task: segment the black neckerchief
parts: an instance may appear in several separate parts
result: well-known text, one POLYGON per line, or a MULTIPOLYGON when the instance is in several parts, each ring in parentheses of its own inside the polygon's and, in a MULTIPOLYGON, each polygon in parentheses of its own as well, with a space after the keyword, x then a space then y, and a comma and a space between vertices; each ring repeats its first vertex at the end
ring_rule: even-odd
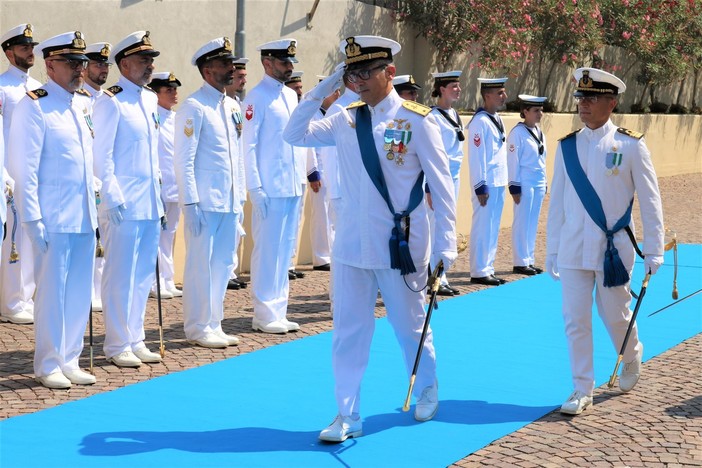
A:
POLYGON ((432 108, 438 110, 449 123, 453 126, 455 130, 457 135, 457 139, 462 142, 466 139, 462 131, 463 127, 460 117, 457 112, 458 122, 453 120, 448 112, 437 106, 432 106, 432 108))
POLYGON ((484 109, 485 108, 480 107, 476 112, 476 115, 481 112, 484 112, 490 119, 501 134, 502 136, 502 142, 506 141, 505 140, 505 132, 504 127, 501 122, 502 121, 499 121, 484 109))
POLYGON ((522 122, 519 122, 529 133, 534 139, 537 142, 538 146, 539 155, 543 155, 544 150, 543 139, 543 134, 540 129, 536 128, 539 132, 539 137, 531 131, 531 129, 522 122))

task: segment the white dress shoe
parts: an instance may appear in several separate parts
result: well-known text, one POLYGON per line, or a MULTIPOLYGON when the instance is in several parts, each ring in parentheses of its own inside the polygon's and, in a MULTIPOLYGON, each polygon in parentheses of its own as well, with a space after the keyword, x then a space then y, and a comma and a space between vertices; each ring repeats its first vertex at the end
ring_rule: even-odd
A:
POLYGON ((192 340, 188 340, 189 343, 193 344, 207 348, 226 348, 228 345, 227 341, 214 333, 209 333, 200 338, 192 340))
POLYGON ((133 353, 141 362, 146 363, 158 363, 162 361, 160 354, 151 352, 148 348, 144 347, 133 351, 133 353))
POLYGON ((432 385, 424 388, 420 397, 416 403, 414 416, 417 421, 427 421, 432 419, 435 415, 438 409, 438 385, 432 385))
POLYGON ((298 323, 287 320, 287 318, 282 318, 279 322, 284 325, 287 329, 288 332, 293 331, 298 331, 300 330, 300 326, 298 323))
POLYGON ((283 334, 288 332, 288 327, 279 321, 275 321, 267 323, 262 322, 253 317, 252 326, 253 330, 273 334, 283 334))
POLYGON ((36 377, 35 380, 42 385, 48 388, 55 389, 67 389, 72 386, 71 382, 61 371, 57 371, 46 376, 36 377))
MULTIPOLYGON (((161 299, 171 299, 175 296, 171 292, 165 289, 161 289, 161 299)), ((158 298, 156 290, 151 290, 149 294, 149 297, 157 299, 158 298)))
POLYGON ((593 404, 592 396, 588 395, 576 390, 571 395, 566 402, 563 403, 561 407, 560 412, 564 414, 577 415, 583 412, 587 408, 593 404))
POLYGON ((620 389, 624 392, 629 392, 635 387, 640 377, 642 357, 643 353, 643 345, 641 344, 640 348, 635 357, 632 361, 625 363, 619 379, 619 383, 620 389))
POLYGON ((131 351, 125 351, 114 356, 108 357, 107 361, 119 367, 139 367, 143 362, 131 351))
POLYGON ((79 369, 74 369, 70 370, 64 370, 63 374, 72 384, 81 385, 91 385, 96 383, 96 378, 92 375, 79 369))
POLYGON ((0 316, 0 321, 4 322, 8 322, 16 324, 30 324, 34 323, 34 318, 32 312, 24 311, 24 310, 12 315, 4 315, 0 316))
POLYGON ((233 335, 229 335, 225 333, 221 330, 217 330, 214 332, 216 336, 222 339, 227 342, 227 345, 230 346, 238 345, 239 341, 240 341, 239 338, 233 335))
POLYGON ((102 302, 100 301, 93 301, 91 304, 91 310, 99 312, 103 310, 102 302))
POLYGON ((178 289, 175 287, 171 288, 173 289, 168 289, 168 293, 169 291, 171 293, 173 297, 182 297, 183 295, 183 294, 182 290, 178 289))
POLYGON ((341 415, 337 415, 333 422, 326 428, 321 431, 319 435, 319 440, 330 442, 342 442, 351 437, 358 437, 362 436, 362 422, 360 418, 354 419, 350 417, 342 417, 341 415))

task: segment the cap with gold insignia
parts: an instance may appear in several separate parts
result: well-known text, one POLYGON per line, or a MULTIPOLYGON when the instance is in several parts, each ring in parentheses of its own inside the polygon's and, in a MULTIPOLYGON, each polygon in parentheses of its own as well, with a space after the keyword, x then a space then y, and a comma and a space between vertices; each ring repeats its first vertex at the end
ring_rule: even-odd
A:
POLYGON ((37 45, 38 43, 33 38, 33 30, 31 24, 21 24, 5 32, 0 38, 0 42, 3 50, 7 50, 10 46, 26 44, 37 45))
POLYGON ((96 43, 90 44, 86 47, 85 54, 90 60, 100 62, 105 62, 109 63, 110 53, 112 48, 110 43, 106 42, 100 42, 96 43))
POLYGON ((295 56, 296 52, 297 40, 290 38, 274 41, 272 41, 258 46, 256 50, 260 51, 262 57, 273 57, 283 61, 294 63, 299 63, 295 56))
POLYGON ((235 57, 233 53, 233 46, 231 40, 227 37, 219 37, 208 42, 195 52, 191 60, 191 64, 194 65, 201 66, 206 62, 217 58, 234 59, 235 57))
POLYGON ((542 97, 524 94, 520 94, 518 97, 520 105, 524 107, 543 107, 547 97, 542 97))
POLYGON ((431 74, 434 79, 435 83, 446 84, 453 82, 458 82, 463 71, 457 70, 442 72, 436 72, 431 74))
POLYGON ((149 31, 137 31, 132 33, 120 41, 111 51, 110 60, 118 65, 121 59, 135 54, 153 57, 159 56, 160 52, 154 49, 151 42, 149 31))
POLYGON ((484 89, 495 89, 504 88, 506 82, 509 78, 504 77, 502 78, 478 78, 480 85, 481 90, 484 89))
POLYGON ((405 75, 400 75, 393 78, 393 85, 396 91, 398 92, 406 90, 416 90, 421 89, 421 86, 417 84, 411 74, 405 75))
POLYGON ((596 68, 579 68, 574 71, 573 75, 577 84, 574 94, 575 97, 594 95, 611 94, 616 95, 624 93, 626 89, 624 82, 612 74, 596 68))
POLYGON ((302 71, 298 71, 296 70, 291 73, 290 78, 286 80, 284 84, 296 83, 302 81, 302 75, 305 73, 302 71))
POLYGON ((152 74, 152 78, 149 84, 150 88, 154 89, 162 87, 180 87, 182 84, 172 72, 158 72, 152 74))
POLYGON ((401 49, 401 45, 395 41, 384 37, 367 35, 362 35, 345 38, 340 44, 340 51, 345 54, 346 58, 345 63, 349 69, 359 68, 369 62, 380 59, 392 60, 394 55, 397 55, 401 49))
POLYGON ((80 31, 71 31, 47 39, 38 44, 35 48, 35 53, 40 54, 46 59, 59 56, 71 60, 80 60, 87 61, 88 57, 85 55, 86 45, 83 35, 80 31))
POLYGON ((246 66, 250 59, 246 58, 242 57, 243 58, 238 58, 234 60, 234 63, 235 69, 240 70, 246 70, 246 66))

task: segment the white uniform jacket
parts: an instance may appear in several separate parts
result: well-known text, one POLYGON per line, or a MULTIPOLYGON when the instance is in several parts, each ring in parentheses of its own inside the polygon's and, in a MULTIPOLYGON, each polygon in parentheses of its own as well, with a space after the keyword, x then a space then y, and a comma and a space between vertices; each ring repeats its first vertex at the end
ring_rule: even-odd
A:
MULTIPOLYGON (((304 97, 283 135, 289 143, 308 147, 336 145, 339 158, 340 198, 337 207, 336 236, 333 255, 334 260, 354 267, 370 269, 390 269, 390 258, 388 244, 395 223, 387 205, 368 175, 363 163, 355 127, 356 109, 347 109, 319 121, 309 123, 319 105, 319 101, 304 97)), ((393 89, 387 97, 377 105, 370 108, 373 136, 392 204, 398 213, 408 208, 411 191, 421 170, 432 188, 433 202, 436 215, 436 251, 449 253, 456 251, 454 185, 449 173, 448 158, 444 151, 436 116, 430 114, 425 117, 403 107, 404 100, 393 89), (384 149, 385 131, 389 124, 412 132, 401 165, 386 157, 388 151, 384 149)), ((428 264, 430 255, 428 208, 424 199, 410 215, 410 232, 409 245, 413 260, 417 269, 428 264)))
MULTIPOLYGON (((336 199, 340 197, 340 188, 338 162, 338 154, 335 146, 327 146, 320 149, 320 157, 325 169, 325 181, 327 185, 327 192, 330 199, 336 199)), ((329 108, 324 118, 329 118, 335 114, 345 110, 348 105, 360 99, 358 94, 347 87, 344 92, 329 108)))
POLYGON ((198 203, 201 209, 205 211, 228 213, 241 211, 241 203, 244 199, 244 176, 242 168, 242 155, 236 121, 241 122, 241 111, 236 101, 206 83, 188 98, 179 109, 176 118, 175 143, 175 165, 181 202, 183 205, 198 203))
POLYGON ((12 154, 23 156, 10 158, 9 164, 15 175, 15 187, 21 222, 42 220, 48 232, 61 233, 91 233, 98 227, 93 182, 92 138, 89 120, 89 99, 66 91, 49 79, 47 84, 34 93, 35 98, 27 96, 18 103, 15 109, 9 145, 12 154))
MULTIPOLYGON (((2 191, 2 195, 0 195, 0 223, 5 223, 7 219, 7 205, 5 195, 6 186, 9 175, 5 167, 5 155, 4 132, 0 131, 0 188, 2 191)), ((0 129, 3 124, 3 116, 1 111, 0 113, 0 129)), ((0 102, 0 107, 2 106, 2 102, 0 102)))
MULTIPOLYGON (((463 158, 463 142, 458 140, 456 129, 436 108, 432 111, 436 116, 436 120, 440 127, 443 144, 449 159, 449 167, 451 175, 455 180, 459 177, 461 165, 463 158)), ((452 108, 444 111, 458 124, 459 118, 457 111, 452 108)), ((463 130, 460 126, 458 129, 463 130)))
POLYGON ((108 89, 94 104, 93 120, 95 128, 94 153, 95 174, 102 181, 100 213, 123 204, 126 209, 123 215, 125 220, 157 220, 163 216, 163 208, 160 198, 159 170, 157 149, 159 126, 156 94, 148 88, 139 86, 121 76, 115 86, 108 89))
POLYGON ((159 161, 159 165, 161 176, 161 197, 164 202, 178 202, 178 190, 175 173, 174 164, 174 132, 176 112, 158 106, 159 121, 160 121, 158 148, 159 161))
POLYGON ((244 101, 244 123, 243 136, 247 189, 251 190, 261 187, 269 197, 290 197, 302 195, 302 185, 306 183, 306 152, 296 151, 293 146, 283 140, 283 130, 288 122, 293 111, 297 105, 297 96, 295 92, 270 76, 264 75, 263 79, 248 93, 244 101))
MULTIPOLYGON (((9 136, 12 114, 15 107, 20 100, 25 96, 27 92, 41 87, 41 83, 16 67, 11 64, 6 71, 0 75, 0 112, 3 116, 3 128, 5 148, 9 145, 9 136)), ((6 166, 9 155, 6 150, 5 157, 6 166)))
MULTIPOLYGON (((603 126, 594 130, 583 128, 576 135, 578 158, 590 182, 600 198, 607 221, 607 227, 612 228, 625 212, 636 191, 644 231, 643 254, 648 255, 664 255, 663 243, 664 235, 661 201, 656 176, 648 149, 643 138, 638 139, 618 132, 616 127, 610 120, 603 126)), ((558 254, 558 267, 563 268, 602 271, 606 246, 606 235, 591 219, 581 202, 571 182, 564 165, 560 142, 556 153, 547 226, 547 254, 558 254)), ((633 266, 635 252, 626 233, 623 229, 614 235, 614 243, 626 268, 630 270, 633 266)))
POLYGON ((545 138, 540 128, 536 128, 530 129, 520 121, 511 131, 507 139, 507 145, 508 149, 507 160, 509 179, 509 186, 516 186, 520 187, 523 185, 531 187, 545 187, 547 183, 546 176, 546 164, 547 150, 545 138), (539 144, 529 132, 529 129, 538 138, 542 139, 543 153, 539 155, 539 144))
MULTIPOLYGON (((487 112, 483 111, 474 115, 467 127, 466 139, 468 140, 470 177, 473 190, 480 190, 483 186, 492 187, 499 187, 506 186, 508 181, 506 150, 506 145, 503 140, 506 136, 499 130, 491 120, 487 112)), ((501 123, 500 115, 494 114, 494 118, 501 123)))

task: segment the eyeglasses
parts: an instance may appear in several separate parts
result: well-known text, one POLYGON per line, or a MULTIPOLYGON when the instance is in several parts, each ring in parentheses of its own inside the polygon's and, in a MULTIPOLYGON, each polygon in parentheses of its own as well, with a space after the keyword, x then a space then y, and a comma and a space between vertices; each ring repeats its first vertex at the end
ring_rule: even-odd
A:
POLYGON ((589 104, 593 104, 598 102, 599 99, 611 99, 611 97, 609 96, 599 96, 595 95, 593 96, 578 96, 574 97, 576 103, 581 104, 579 103, 585 102, 589 104))
POLYGON ((85 69, 87 68, 88 62, 87 60, 61 59, 52 59, 51 61, 55 62, 59 62, 66 63, 70 68, 75 70, 80 68, 85 69))
POLYGON ((370 79, 371 73, 377 70, 388 68, 384 63, 383 65, 379 65, 375 67, 365 69, 350 71, 345 74, 349 82, 354 83, 358 82, 360 80, 364 81, 370 79))

